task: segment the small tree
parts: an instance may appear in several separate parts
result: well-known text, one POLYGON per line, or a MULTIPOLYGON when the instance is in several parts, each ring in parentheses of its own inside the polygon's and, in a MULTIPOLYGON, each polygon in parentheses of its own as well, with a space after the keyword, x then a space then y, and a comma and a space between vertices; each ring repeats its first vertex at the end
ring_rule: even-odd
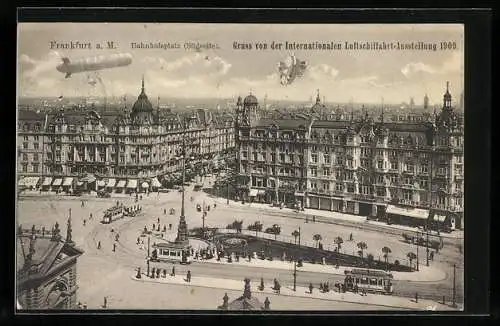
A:
POLYGON ((300 234, 299 231, 295 230, 290 234, 294 237, 295 241, 295 244, 297 244, 297 238, 298 238, 300 234))
POLYGON ((412 267, 412 263, 415 258, 416 260, 416 254, 412 252, 408 252, 410 253, 407 253, 407 257, 409 260, 410 267, 412 267))
POLYGON ((322 239, 322 236, 320 234, 316 234, 313 236, 313 240, 316 241, 316 247, 318 247, 319 241, 323 240, 322 239))
POLYGON ((343 239, 339 236, 334 239, 334 243, 336 244, 337 248, 337 252, 340 252, 340 249, 343 242, 343 239))
POLYGON ((380 250, 382 250, 385 263, 386 263, 386 267, 388 270, 388 256, 391 252, 391 249, 389 247, 385 246, 380 250))
POLYGON ((359 242, 358 241, 357 246, 360 250, 360 255, 362 259, 364 254, 364 250, 366 250, 368 248, 366 243, 364 242, 359 242))

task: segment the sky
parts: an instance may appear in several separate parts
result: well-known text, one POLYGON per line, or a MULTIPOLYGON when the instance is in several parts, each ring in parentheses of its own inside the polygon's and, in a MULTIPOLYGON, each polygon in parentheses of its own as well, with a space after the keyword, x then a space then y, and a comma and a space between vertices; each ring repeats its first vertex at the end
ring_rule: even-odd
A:
POLYGON ((441 104, 447 81, 450 81, 450 91, 457 102, 463 89, 464 67, 463 51, 464 41, 463 25, 455 24, 386 25, 363 24, 263 24, 124 23, 19 23, 18 28, 18 96, 23 97, 63 96, 67 97, 104 96, 111 97, 136 96, 140 93, 142 75, 144 76, 146 92, 149 98, 233 98, 251 93, 261 100, 267 95, 267 99, 306 101, 315 97, 318 90, 321 98, 328 102, 385 103, 409 102, 412 96, 417 105, 422 104, 424 95, 428 94, 431 104, 441 104), (129 53, 133 56, 131 65, 92 72, 75 73, 69 79, 55 69, 65 56, 73 62, 79 59, 117 53, 129 53), (345 50, 345 42, 370 42, 433 43, 437 45, 437 51, 417 50, 345 50), (308 63, 303 76, 287 86, 281 85, 277 66, 280 61, 284 61, 292 54, 308 63), (277 43, 292 42, 334 42, 343 47, 336 50, 299 50, 271 49, 272 41, 277 43), (133 49, 131 42, 179 43, 180 49, 133 49), (51 42, 66 43, 71 42, 91 42, 93 49, 63 49, 51 48, 51 42), (215 44, 218 48, 198 51, 184 48, 186 42, 215 44), (113 41, 117 49, 96 49, 95 44, 100 43, 105 45, 107 41, 113 41), (253 44, 251 50, 234 49, 233 42, 253 44), (456 49, 440 49, 441 42, 454 42, 456 49), (257 49, 255 43, 268 43, 266 51, 257 49), (95 84, 88 81, 103 81, 95 84))

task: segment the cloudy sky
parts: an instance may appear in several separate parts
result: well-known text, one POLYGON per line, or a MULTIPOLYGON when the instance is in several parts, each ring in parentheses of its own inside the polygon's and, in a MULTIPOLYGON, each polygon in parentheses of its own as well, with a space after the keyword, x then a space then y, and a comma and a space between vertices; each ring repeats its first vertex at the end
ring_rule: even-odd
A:
POLYGON ((414 97, 416 104, 420 104, 426 92, 433 104, 441 101, 446 81, 450 81, 450 90, 457 100, 463 88, 463 25, 307 25, 225 24, 57 23, 20 23, 18 30, 18 86, 20 96, 96 96, 103 95, 120 97, 126 94, 136 97, 140 90, 141 76, 145 75, 146 91, 150 98, 163 97, 227 98, 252 93, 262 99, 266 93, 269 99, 307 101, 319 89, 322 97, 331 102, 357 102, 378 103, 383 98, 386 103, 400 103, 414 97), (364 42, 368 41, 437 43, 438 51, 412 50, 373 51, 367 50, 266 50, 234 50, 234 41, 242 43, 270 42, 341 42, 364 42), (129 66, 102 70, 97 73, 78 73, 67 79, 55 69, 64 56, 74 61, 80 58, 121 52, 131 53, 133 60, 129 66), (277 65, 293 52, 299 59, 307 61, 308 65, 305 75, 286 87, 280 84, 277 65), (75 41, 97 43, 112 41, 117 45, 117 50, 95 49, 70 50, 49 48, 51 40, 60 43, 75 41), (132 49, 130 42, 150 42, 179 43, 181 49, 132 49), (214 43, 220 49, 197 51, 182 48, 185 42, 214 43), (439 43, 444 42, 455 42, 457 50, 439 50, 439 43), (103 83, 92 86, 89 81, 98 80, 99 76, 103 83))

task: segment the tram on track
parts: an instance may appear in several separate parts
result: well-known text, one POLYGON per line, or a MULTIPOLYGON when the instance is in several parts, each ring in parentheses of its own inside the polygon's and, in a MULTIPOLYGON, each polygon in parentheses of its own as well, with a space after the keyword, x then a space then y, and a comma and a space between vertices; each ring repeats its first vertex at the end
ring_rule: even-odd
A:
POLYGON ((122 206, 117 206, 108 209, 104 212, 101 223, 102 222, 104 224, 108 224, 118 219, 120 219, 124 217, 124 207, 122 206))
POLYGON ((393 275, 389 273, 383 271, 379 271, 366 269, 353 269, 351 270, 345 270, 345 276, 344 283, 346 291, 358 292, 362 292, 379 293, 391 295, 393 294, 393 285, 392 283, 393 275))

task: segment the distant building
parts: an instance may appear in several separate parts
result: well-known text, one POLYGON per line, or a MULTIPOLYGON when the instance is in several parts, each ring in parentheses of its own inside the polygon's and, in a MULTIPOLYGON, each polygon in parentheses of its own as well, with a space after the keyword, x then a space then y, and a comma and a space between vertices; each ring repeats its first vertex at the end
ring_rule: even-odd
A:
POLYGON ((305 116, 291 116, 271 119, 258 117, 259 105, 255 96, 251 95, 237 102, 236 143, 238 154, 237 162, 239 169, 239 197, 248 200, 270 203, 283 203, 292 207, 302 207, 356 214, 393 223, 420 225, 425 224, 446 225, 452 228, 461 227, 463 216, 463 119, 457 115, 451 105, 451 95, 447 87, 441 112, 431 123, 424 120, 429 118, 419 114, 420 121, 385 122, 383 115, 378 123, 367 117, 340 121, 328 121, 305 116))
POLYGON ((162 112, 158 109, 154 109, 146 94, 143 79, 141 91, 130 112, 125 108, 117 112, 98 112, 94 110, 83 112, 66 112, 62 110, 53 114, 41 114, 30 111, 20 110, 18 120, 18 151, 17 168, 19 179, 19 186, 46 190, 70 192, 80 187, 93 190, 103 190, 119 192, 141 192, 153 190, 176 175, 181 169, 181 162, 176 155, 182 146, 182 139, 185 138, 190 152, 194 153, 191 170, 204 170, 215 157, 222 158, 234 149, 234 123, 231 115, 217 115, 201 109, 188 113, 186 126, 184 130, 184 117, 169 111, 162 112))
POLYGON ((71 238, 71 223, 69 219, 66 240, 61 237, 58 223, 50 230, 35 229, 35 225, 31 230, 18 229, 17 236, 17 275, 16 279, 18 304, 22 310, 47 309, 77 309, 77 258, 83 254, 82 250, 77 248, 71 238))
POLYGON ((428 109, 429 105, 429 98, 427 94, 425 94, 423 104, 424 109, 428 109))

